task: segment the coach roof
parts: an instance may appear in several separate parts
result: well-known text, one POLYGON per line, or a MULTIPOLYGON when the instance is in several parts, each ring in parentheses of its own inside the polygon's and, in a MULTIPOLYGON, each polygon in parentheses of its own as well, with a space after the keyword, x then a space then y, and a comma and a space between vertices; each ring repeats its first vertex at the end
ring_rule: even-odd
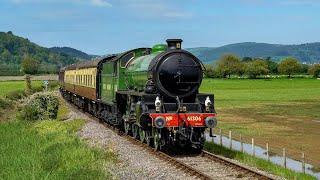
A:
POLYGON ((65 70, 72 70, 79 69, 92 68, 96 68, 100 65, 99 64, 107 61, 115 57, 114 55, 109 55, 111 56, 107 56, 99 58, 94 60, 84 61, 78 63, 72 64, 66 67, 65 70))

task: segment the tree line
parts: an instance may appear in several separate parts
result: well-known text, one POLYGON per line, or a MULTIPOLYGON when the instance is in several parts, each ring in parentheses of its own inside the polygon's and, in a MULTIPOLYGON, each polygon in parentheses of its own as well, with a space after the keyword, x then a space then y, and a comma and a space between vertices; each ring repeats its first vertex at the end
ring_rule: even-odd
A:
POLYGON ((236 76, 242 77, 246 76, 249 78, 254 79, 259 77, 263 75, 275 74, 276 75, 286 75, 290 78, 295 74, 309 74, 316 78, 320 76, 320 64, 306 65, 308 64, 301 64, 296 58, 292 57, 288 57, 283 59, 278 63, 271 60, 271 58, 255 58, 247 57, 241 58, 233 54, 225 54, 218 59, 214 64, 209 64, 205 65, 206 70, 205 71, 206 76, 210 78, 229 78, 233 75, 238 75, 236 76))
POLYGON ((32 72, 33 73, 57 73, 60 67, 77 62, 77 59, 69 55, 62 53, 51 51, 50 49, 42 47, 36 44, 31 42, 27 39, 14 35, 10 30, 8 33, 0 32, 0 75, 20 75, 24 73, 21 71, 23 68, 23 60, 27 64, 36 65, 32 72), (28 61, 25 59, 29 59, 28 61))

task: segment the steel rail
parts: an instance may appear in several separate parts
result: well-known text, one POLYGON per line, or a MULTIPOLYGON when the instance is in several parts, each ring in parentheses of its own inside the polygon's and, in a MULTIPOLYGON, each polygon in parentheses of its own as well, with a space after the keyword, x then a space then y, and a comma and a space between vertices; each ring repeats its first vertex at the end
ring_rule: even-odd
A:
MULTIPOLYGON (((187 174, 197 178, 206 180, 213 179, 215 177, 211 177, 200 171, 187 164, 176 159, 172 156, 160 151, 156 151, 151 147, 146 144, 142 143, 138 140, 133 137, 130 136, 125 134, 114 126, 111 125, 106 123, 100 119, 89 113, 85 111, 80 110, 77 106, 65 100, 67 102, 71 105, 73 109, 80 112, 85 114, 95 121, 100 123, 107 128, 111 130, 121 136, 124 137, 131 142, 138 146, 142 147, 152 154, 170 164, 181 170, 187 174)), ((236 169, 249 175, 249 176, 264 180, 273 180, 276 179, 268 175, 257 171, 241 164, 231 161, 228 159, 224 157, 213 154, 204 150, 203 149, 200 155, 206 157, 211 160, 218 162, 236 169)))
POLYGON ((201 156, 206 157, 216 162, 218 162, 226 165, 236 169, 254 177, 260 180, 275 180, 275 178, 271 176, 253 169, 249 167, 243 165, 239 163, 232 161, 229 159, 222 156, 217 155, 204 150, 202 150, 201 155, 201 156))

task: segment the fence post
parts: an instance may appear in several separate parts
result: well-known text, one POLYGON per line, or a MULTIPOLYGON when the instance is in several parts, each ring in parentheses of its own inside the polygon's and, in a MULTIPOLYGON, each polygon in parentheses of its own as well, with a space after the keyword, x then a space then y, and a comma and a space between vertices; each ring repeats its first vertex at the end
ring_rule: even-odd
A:
POLYGON ((285 169, 286 167, 286 151, 284 147, 283 149, 283 165, 285 169))
POLYGON ((220 144, 222 147, 222 131, 221 127, 219 132, 220 140, 220 144))
POLYGON ((254 138, 252 138, 252 155, 255 156, 255 151, 254 138))
POLYGON ((240 145, 241 145, 240 149, 243 154, 243 148, 242 135, 240 133, 240 145))
POLYGON ((230 145, 229 143, 230 147, 228 148, 232 149, 232 131, 229 131, 229 137, 230 145))
POLYGON ((266 150, 267 160, 270 161, 269 154, 269 145, 270 144, 266 143, 266 150))
POLYGON ((305 173, 305 155, 303 151, 302 154, 302 172, 305 173))

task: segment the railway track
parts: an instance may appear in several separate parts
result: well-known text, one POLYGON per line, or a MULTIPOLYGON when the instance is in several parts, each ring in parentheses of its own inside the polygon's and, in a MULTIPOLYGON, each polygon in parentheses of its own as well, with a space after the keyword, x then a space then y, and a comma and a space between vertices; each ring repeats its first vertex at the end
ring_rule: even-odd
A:
POLYGON ((200 179, 253 179, 272 180, 276 178, 260 172, 232 161, 224 157, 213 154, 209 152, 202 150, 201 154, 195 155, 185 155, 181 156, 171 155, 160 151, 156 151, 151 147, 128 135, 126 135, 118 129, 102 121, 98 118, 86 112, 79 110, 74 104, 67 103, 71 105, 74 110, 84 113, 92 119, 100 123, 107 128, 112 130, 119 135, 127 139, 134 144, 141 147, 145 149, 150 153, 170 164, 178 169, 195 178, 200 179), (229 173, 220 173, 221 176, 212 175, 212 172, 223 170, 220 172, 226 171, 226 168, 229 173))

